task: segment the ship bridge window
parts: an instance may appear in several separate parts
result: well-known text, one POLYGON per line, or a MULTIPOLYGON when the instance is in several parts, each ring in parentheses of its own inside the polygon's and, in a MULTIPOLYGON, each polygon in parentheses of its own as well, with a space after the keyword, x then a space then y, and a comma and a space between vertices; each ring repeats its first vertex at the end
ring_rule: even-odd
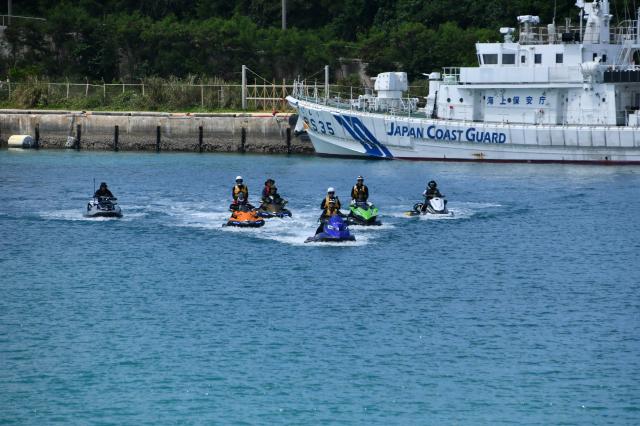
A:
POLYGON ((498 64, 498 55, 496 54, 483 54, 483 64, 488 65, 498 64))
POLYGON ((534 54, 534 63, 537 64, 541 64, 542 62, 542 54, 534 54))
POLYGON ((605 54, 602 55, 602 59, 601 61, 602 63, 606 63, 607 59, 607 55, 605 54))
POLYGON ((502 54, 502 64, 505 65, 514 65, 515 63, 515 54, 502 54))
POLYGON ((521 58, 521 62, 522 64, 526 63, 526 56, 522 55, 521 58))
POLYGON ((562 64, 563 62, 563 54, 561 53, 557 53, 556 56, 556 64, 562 64))

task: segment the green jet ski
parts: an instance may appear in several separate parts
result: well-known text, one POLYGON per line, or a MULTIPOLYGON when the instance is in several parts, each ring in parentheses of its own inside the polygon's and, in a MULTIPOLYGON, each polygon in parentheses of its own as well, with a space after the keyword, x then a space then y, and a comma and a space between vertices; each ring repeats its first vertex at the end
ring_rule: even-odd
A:
POLYGON ((353 225, 372 226, 378 226, 382 224, 377 218, 378 214, 378 208, 370 202, 356 202, 351 204, 350 205, 350 212, 348 216, 348 223, 353 225))

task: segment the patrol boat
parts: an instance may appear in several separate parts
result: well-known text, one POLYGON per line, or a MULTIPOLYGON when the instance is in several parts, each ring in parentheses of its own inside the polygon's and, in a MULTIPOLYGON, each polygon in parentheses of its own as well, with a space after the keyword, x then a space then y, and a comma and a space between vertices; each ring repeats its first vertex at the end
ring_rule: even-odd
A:
POLYGON ((504 42, 475 44, 479 66, 451 68, 429 74, 429 90, 424 107, 418 107, 418 99, 405 97, 408 85, 406 72, 379 73, 373 85, 377 95, 367 94, 349 98, 318 96, 318 91, 300 81, 295 84, 292 96, 287 97, 289 104, 298 111, 300 126, 304 126, 318 154, 325 155, 433 160, 510 162, 555 162, 640 164, 640 66, 633 64, 640 48, 640 8, 635 20, 625 20, 612 27, 608 0, 598 0, 588 3, 578 0, 579 22, 576 27, 568 18, 563 25, 551 24, 539 27, 540 17, 530 15, 518 16, 519 28, 499 28, 504 42))

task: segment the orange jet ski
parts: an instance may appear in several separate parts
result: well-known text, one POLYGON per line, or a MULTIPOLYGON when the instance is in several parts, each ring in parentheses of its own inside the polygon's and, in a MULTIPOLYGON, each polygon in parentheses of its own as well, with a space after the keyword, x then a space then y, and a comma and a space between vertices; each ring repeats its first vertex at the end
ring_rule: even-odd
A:
POLYGON ((249 227, 259 227, 264 226, 265 222, 255 211, 251 210, 235 210, 231 215, 228 221, 224 226, 249 227))

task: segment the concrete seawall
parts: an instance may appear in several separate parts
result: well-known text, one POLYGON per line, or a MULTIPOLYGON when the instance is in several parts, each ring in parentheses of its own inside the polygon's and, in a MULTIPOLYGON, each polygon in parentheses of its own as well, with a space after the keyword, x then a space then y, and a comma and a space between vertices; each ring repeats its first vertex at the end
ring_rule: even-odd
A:
POLYGON ((311 154, 315 151, 309 141, 293 136, 293 129, 289 122, 290 114, 236 114, 230 113, 212 114, 200 113, 186 114, 143 112, 89 112, 0 110, 0 143, 5 147, 9 136, 16 134, 27 134, 33 136, 40 148, 61 149, 74 142, 79 149, 98 150, 151 151, 231 152, 282 153, 311 154))

